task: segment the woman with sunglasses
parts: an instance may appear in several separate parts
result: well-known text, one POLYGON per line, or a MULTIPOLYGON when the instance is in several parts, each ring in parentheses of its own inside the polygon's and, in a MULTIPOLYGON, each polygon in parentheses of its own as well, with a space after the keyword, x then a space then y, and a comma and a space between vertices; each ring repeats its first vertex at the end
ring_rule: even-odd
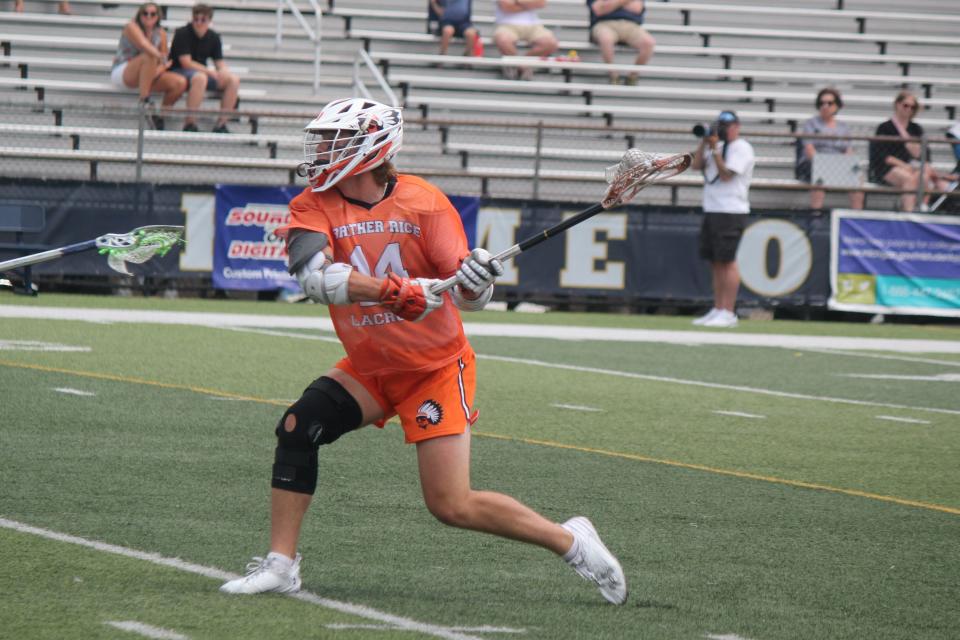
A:
MULTIPOLYGON (((140 6, 134 18, 126 24, 120 37, 111 75, 112 82, 121 88, 138 88, 140 103, 150 104, 150 93, 161 91, 164 95, 162 103, 164 108, 169 107, 177 101, 187 88, 186 78, 169 71, 170 63, 167 59, 167 34, 159 25, 160 17, 158 4, 148 2, 140 6)), ((153 116, 154 128, 164 129, 163 117, 153 116)))
MULTIPOLYGON (((812 182, 812 167, 814 156, 818 154, 852 154, 853 150, 850 139, 851 132, 847 124, 837 119, 837 114, 844 104, 838 90, 830 87, 819 90, 815 103, 819 113, 802 124, 802 133, 836 137, 832 138, 798 138, 796 173, 797 179, 807 183, 812 182)), ((824 208, 825 190, 813 189, 810 193, 810 204, 812 209, 818 210, 824 208)), ((849 206, 854 209, 863 209, 864 195, 862 191, 849 191, 849 206)))
MULTIPOLYGON (((923 127, 912 121, 919 108, 919 102, 913 93, 905 90, 898 93, 894 102, 894 116, 877 127, 875 136, 899 137, 904 140, 876 140, 870 142, 870 181, 905 190, 901 195, 901 211, 908 212, 914 211, 916 207, 916 192, 920 181, 921 145, 917 142, 907 142, 907 138, 918 138, 924 135, 923 127)), ((945 190, 949 182, 949 176, 940 176, 929 162, 929 151, 924 168, 925 187, 929 190, 945 190)), ((928 202, 925 195, 924 206, 928 202)))

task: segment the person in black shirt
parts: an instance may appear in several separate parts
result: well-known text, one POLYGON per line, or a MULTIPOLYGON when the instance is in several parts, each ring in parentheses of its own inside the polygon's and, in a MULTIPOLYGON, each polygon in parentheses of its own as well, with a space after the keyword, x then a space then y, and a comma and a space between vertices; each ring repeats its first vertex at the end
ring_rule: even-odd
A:
MULTIPOLYGON (((869 174, 870 181, 902 189, 900 211, 913 212, 916 206, 916 193, 920 178, 921 143, 907 141, 907 139, 923 137, 923 128, 913 120, 919 108, 918 99, 910 91, 902 91, 897 94, 894 104, 894 113, 893 118, 877 126, 875 136, 898 136, 904 140, 874 140, 870 142, 869 155, 870 159, 869 174)), ((949 176, 940 176, 931 164, 928 151, 928 156, 924 165, 925 188, 935 190, 945 190, 949 181, 949 176)))
MULTIPOLYGON (((217 32, 210 28, 214 8, 204 4, 198 4, 193 7, 191 23, 177 29, 174 36, 170 54, 172 62, 171 70, 181 74, 187 78, 189 85, 186 102, 188 109, 195 110, 199 108, 207 90, 219 90, 222 94, 220 108, 221 112, 213 131, 220 133, 229 133, 226 123, 230 115, 222 112, 229 112, 236 110, 239 86, 239 78, 229 71, 223 58, 221 38, 217 32), (207 62, 211 58, 216 68, 207 67, 207 62)), ((198 131, 195 116, 188 116, 185 120, 183 131, 198 131)))

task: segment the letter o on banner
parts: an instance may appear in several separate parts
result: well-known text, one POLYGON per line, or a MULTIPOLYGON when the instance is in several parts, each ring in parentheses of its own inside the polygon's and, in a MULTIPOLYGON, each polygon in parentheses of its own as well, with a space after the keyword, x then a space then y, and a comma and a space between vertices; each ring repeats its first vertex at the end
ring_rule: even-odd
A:
POLYGON ((778 297, 787 295, 797 290, 808 278, 812 268, 813 252, 809 239, 803 229, 790 222, 783 220, 770 219, 758 221, 745 229, 737 254, 737 260, 743 285, 758 295, 769 297, 778 297), (772 243, 777 243, 779 251, 779 262, 768 269, 768 255, 772 243))

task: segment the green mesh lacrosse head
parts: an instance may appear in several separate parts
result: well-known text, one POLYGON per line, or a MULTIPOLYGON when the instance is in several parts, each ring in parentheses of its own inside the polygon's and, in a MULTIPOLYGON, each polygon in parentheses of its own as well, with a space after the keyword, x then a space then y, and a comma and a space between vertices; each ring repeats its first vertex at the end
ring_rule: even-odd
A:
POLYGON ((127 268, 127 263, 141 264, 156 256, 162 257, 177 245, 183 242, 184 227, 180 226, 156 225, 151 225, 138 228, 128 233, 122 234, 107 234, 96 239, 96 245, 100 254, 108 256, 108 265, 113 269, 126 275, 132 275, 127 268))

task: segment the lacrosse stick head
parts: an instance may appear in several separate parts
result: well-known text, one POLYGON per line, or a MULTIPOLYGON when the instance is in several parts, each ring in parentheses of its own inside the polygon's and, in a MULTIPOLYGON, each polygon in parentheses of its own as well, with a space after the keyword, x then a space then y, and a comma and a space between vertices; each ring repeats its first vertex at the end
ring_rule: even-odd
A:
POLYGON ((685 171, 691 165, 693 157, 691 153, 669 154, 654 153, 631 148, 622 157, 618 164, 607 168, 606 177, 609 186, 601 204, 605 209, 629 202, 637 193, 648 185, 665 180, 685 171))
POLYGON ((141 264, 156 256, 162 257, 177 245, 183 242, 184 227, 168 225, 150 225, 135 229, 129 233, 119 234, 107 234, 96 238, 96 245, 100 254, 108 256, 108 265, 115 270, 126 275, 132 275, 127 268, 127 263, 141 264))

